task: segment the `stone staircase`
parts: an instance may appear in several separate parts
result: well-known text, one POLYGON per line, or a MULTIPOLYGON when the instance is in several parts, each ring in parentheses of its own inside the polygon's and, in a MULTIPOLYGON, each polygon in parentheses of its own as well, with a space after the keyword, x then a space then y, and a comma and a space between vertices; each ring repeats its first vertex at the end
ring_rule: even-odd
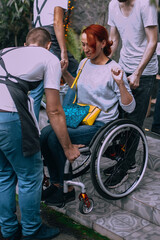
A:
POLYGON ((152 137, 147 137, 149 149, 149 158, 148 167, 142 180, 140 184, 135 191, 128 196, 119 200, 114 201, 112 200, 108 200, 100 196, 95 190, 91 180, 89 172, 83 175, 76 180, 84 183, 86 187, 88 196, 94 200, 94 207, 91 213, 84 215, 79 212, 79 202, 78 198, 79 194, 79 189, 76 189, 76 201, 66 204, 64 208, 58 208, 54 207, 54 209, 67 215, 79 223, 93 229, 102 235, 114 240, 160 240, 160 147, 160 139, 150 138, 152 137))
POLYGON ((94 200, 94 209, 88 215, 84 215, 79 212, 79 202, 78 197, 79 193, 79 189, 77 189, 76 194, 76 200, 67 204, 64 208, 53 208, 58 211, 62 212, 81 224, 93 229, 102 235, 106 236, 110 239, 117 240, 160 240, 160 172, 159 174, 160 166, 160 156, 159 152, 160 140, 147 137, 149 148, 149 158, 148 167, 142 181, 135 191, 128 196, 119 200, 114 201, 105 199, 98 194, 95 190, 91 180, 89 172, 78 178, 77 180, 81 181, 85 184, 87 191, 88 196, 94 200))

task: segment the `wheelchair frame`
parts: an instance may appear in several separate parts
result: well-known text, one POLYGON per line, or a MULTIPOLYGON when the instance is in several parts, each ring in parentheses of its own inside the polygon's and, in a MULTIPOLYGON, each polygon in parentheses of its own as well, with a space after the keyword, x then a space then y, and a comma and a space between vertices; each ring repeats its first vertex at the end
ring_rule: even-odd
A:
POLYGON ((84 159, 77 159, 72 166, 72 175, 69 171, 70 164, 68 160, 66 162, 65 169, 64 192, 68 192, 68 185, 74 185, 79 187, 82 189, 81 193, 79 197, 80 202, 79 207, 80 212, 84 214, 92 211, 93 207, 93 200, 87 196, 85 186, 83 183, 75 182, 71 180, 82 175, 90 168, 90 171, 92 182, 97 192, 104 198, 116 200, 124 197, 133 192, 137 188, 141 181, 144 175, 147 166, 148 158, 148 147, 146 137, 141 127, 140 127, 133 121, 126 119, 119 119, 105 125, 96 133, 89 146, 81 149, 81 155, 84 159), (112 187, 112 179, 122 167, 126 169, 128 179, 119 185, 112 187), (107 169, 114 165, 113 170, 109 177, 104 175, 104 169, 107 169), (133 162, 135 167, 134 172, 129 172, 131 164, 133 164, 133 162), (114 149, 114 155, 112 152, 114 149))

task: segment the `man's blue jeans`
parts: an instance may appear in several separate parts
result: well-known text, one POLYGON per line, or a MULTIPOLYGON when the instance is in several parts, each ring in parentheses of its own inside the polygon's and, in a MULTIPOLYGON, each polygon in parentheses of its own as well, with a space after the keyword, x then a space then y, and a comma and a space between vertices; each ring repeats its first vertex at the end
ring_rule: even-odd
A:
POLYGON ((159 80, 159 85, 157 97, 156 105, 155 106, 154 115, 152 127, 154 127, 160 129, 160 82, 159 80))
MULTIPOLYGON (((51 183, 59 183, 63 185, 64 172, 64 168, 66 160, 66 157, 62 148, 51 126, 49 125, 42 129, 41 138, 40 136, 41 142, 41 146, 42 154, 48 167, 50 178, 51 183)), ((104 124, 104 123, 96 121, 94 125, 90 126, 86 125, 81 125, 76 128, 77 129, 68 128, 68 132, 72 143, 75 144, 81 144, 88 145, 95 134, 104 124)))
POLYGON ((16 186, 18 181, 19 204, 21 213, 22 232, 24 236, 30 235, 36 232, 41 225, 40 208, 41 195, 43 175, 43 163, 40 152, 37 153, 29 157, 24 157, 22 151, 22 143, 21 126, 18 113, 14 113, 0 112, 0 223, 2 235, 6 238, 11 236, 17 231, 18 227, 18 221, 15 213, 16 211, 16 186))

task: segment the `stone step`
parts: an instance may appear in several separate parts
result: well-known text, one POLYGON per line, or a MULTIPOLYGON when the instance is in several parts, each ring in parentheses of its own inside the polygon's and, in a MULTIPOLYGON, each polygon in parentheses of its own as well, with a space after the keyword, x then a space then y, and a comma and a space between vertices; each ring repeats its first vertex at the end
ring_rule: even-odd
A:
POLYGON ((133 193, 126 197, 122 199, 114 201, 105 199, 98 194, 93 187, 89 173, 85 174, 76 180, 84 182, 86 187, 88 196, 94 200, 94 207, 92 211, 88 214, 81 214, 79 211, 79 201, 78 199, 79 191, 76 187, 76 200, 67 204, 66 204, 64 208, 59 208, 53 207, 54 209, 63 213, 67 215, 74 220, 79 223, 83 225, 93 229, 97 232, 111 239, 116 240, 139 240, 160 240, 160 191, 159 183, 160 177, 158 172, 155 172, 149 169, 147 169, 144 177, 140 185, 133 193))
POLYGON ((159 226, 160 226, 160 176, 159 172, 151 170, 152 169, 147 168, 144 176, 141 182, 137 188, 129 195, 128 196, 118 200, 109 200, 102 197, 95 190, 91 181, 90 174, 85 174, 81 176, 82 182, 84 182, 87 189, 87 193, 92 196, 92 195, 103 199, 103 201, 107 201, 107 202, 116 206, 122 209, 130 212, 138 216, 159 226))
POLYGON ((159 148, 160 144, 160 138, 158 139, 157 139, 147 136, 148 148, 149 152, 148 167, 152 170, 160 172, 160 146, 159 148))
MULTIPOLYGON (((119 200, 114 201, 106 199, 100 196, 96 191, 92 183, 91 178, 89 173, 83 175, 77 180, 81 181, 85 184, 87 191, 88 196, 94 200, 94 208, 91 213, 87 215, 81 214, 78 209, 79 209, 79 202, 78 198, 79 190, 76 191, 77 196, 75 201, 69 203, 63 208, 54 208, 58 211, 62 212, 81 224, 93 229, 98 232, 102 235, 106 236, 114 240, 122 240, 120 239, 129 240, 154 240, 160 240, 160 173, 159 175, 160 167, 160 139, 151 138, 147 136, 149 152, 148 167, 142 180, 140 184, 135 191, 128 196, 119 200)), ((42 124, 42 125, 46 125, 47 117, 42 124)))

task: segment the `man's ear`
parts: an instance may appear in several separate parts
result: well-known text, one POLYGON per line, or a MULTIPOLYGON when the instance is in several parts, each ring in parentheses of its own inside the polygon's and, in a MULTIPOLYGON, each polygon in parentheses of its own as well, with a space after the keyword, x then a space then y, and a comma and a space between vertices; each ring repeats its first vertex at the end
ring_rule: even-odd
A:
POLYGON ((25 46, 27 46, 25 42, 24 45, 25 46))
POLYGON ((46 45, 46 49, 49 50, 51 46, 51 42, 50 42, 46 45))

